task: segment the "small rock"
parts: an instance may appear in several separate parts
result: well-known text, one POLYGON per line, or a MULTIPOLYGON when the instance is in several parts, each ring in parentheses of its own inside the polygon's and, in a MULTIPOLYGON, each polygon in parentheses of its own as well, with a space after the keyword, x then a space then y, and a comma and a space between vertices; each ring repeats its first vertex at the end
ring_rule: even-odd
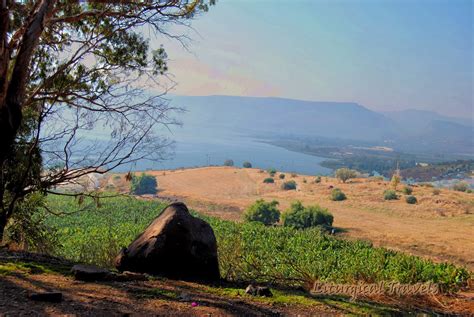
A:
POLYGON ((61 302, 63 298, 62 293, 60 292, 39 292, 37 293, 33 293, 29 294, 29 298, 32 300, 36 301, 53 302, 61 302))
POLYGON ((256 286, 252 284, 251 284, 246 288, 245 293, 246 293, 250 295, 255 296, 272 297, 273 295, 269 287, 261 286, 256 286))
POLYGON ((101 268, 91 265, 74 265, 71 270, 76 280, 87 281, 91 281, 106 280, 110 279, 111 273, 111 272, 105 269, 101 268))

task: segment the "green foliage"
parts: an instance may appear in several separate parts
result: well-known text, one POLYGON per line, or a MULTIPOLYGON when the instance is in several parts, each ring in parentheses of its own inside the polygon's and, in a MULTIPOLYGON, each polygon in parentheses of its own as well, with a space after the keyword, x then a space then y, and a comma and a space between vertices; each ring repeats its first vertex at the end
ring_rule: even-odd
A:
POLYGON ((285 190, 296 190, 296 188, 297 186, 295 181, 291 180, 290 181, 284 182, 282 185, 282 189, 285 190))
POLYGON ((270 177, 266 178, 263 180, 263 183, 268 183, 266 184, 273 183, 274 183, 274 179, 270 177))
MULTIPOLYGON (((219 250, 219 261, 222 277, 230 281, 267 283, 277 281, 284 286, 299 286, 317 279, 325 282, 346 283, 391 281, 405 283, 431 282, 440 284, 447 289, 453 289, 466 284, 470 274, 467 270, 448 263, 437 263, 421 258, 382 248, 374 248, 370 243, 340 239, 324 234, 317 228, 299 230, 289 227, 267 227, 254 222, 236 223, 215 218, 200 216, 210 223, 216 236, 219 250)), ((53 253, 72 260, 99 265, 110 265, 121 246, 127 246, 160 212, 166 205, 156 201, 146 201, 125 197, 103 199, 100 209, 91 199, 85 199, 80 211, 64 217, 50 216, 47 223, 57 228, 62 242, 53 253)), ((69 212, 77 211, 78 207, 74 199, 69 197, 48 197, 48 208, 69 212)))
POLYGON ((252 168, 252 164, 250 162, 246 161, 243 163, 243 167, 246 168, 252 168))
POLYGON ((234 166, 234 161, 232 159, 228 159, 224 161, 223 165, 226 166, 234 166))
POLYGON ((404 186, 403 190, 402 188, 402 193, 406 195, 411 195, 413 191, 413 188, 409 186, 404 186))
POLYGON ((417 203, 417 199, 416 197, 412 195, 408 195, 407 197, 406 195, 406 202, 409 204, 415 204, 417 203))
POLYGON ((244 214, 245 221, 251 221, 258 222, 262 223, 266 225, 270 225, 274 224, 278 222, 280 218, 280 212, 277 207, 279 203, 274 200, 270 202, 266 202, 262 199, 259 199, 246 210, 244 214))
POLYGON ((269 168, 268 170, 267 168, 267 172, 271 175, 270 176, 274 177, 276 173, 277 172, 275 168, 269 168))
POLYGON ((285 174, 279 174, 279 178, 282 179, 286 178, 285 177, 285 174))
POLYGON ((340 179, 344 184, 347 180, 357 177, 357 171, 346 168, 341 168, 337 170, 336 170, 335 174, 336 178, 340 179))
POLYGON ((345 194, 339 189, 338 188, 334 188, 331 193, 331 200, 336 201, 342 201, 346 199, 347 198, 345 194))
POLYGON ((333 216, 325 209, 317 205, 304 207, 300 201, 295 201, 297 202, 292 203, 289 209, 283 213, 282 217, 284 226, 299 229, 304 229, 318 226, 322 226, 324 228, 331 228, 333 221, 333 216))
POLYGON ((47 215, 45 208, 45 197, 39 193, 31 193, 23 198, 21 202, 15 205, 15 209, 11 218, 6 228, 6 241, 15 243, 24 249, 37 252, 46 253, 52 250, 53 246, 58 243, 56 233, 54 229, 45 223, 47 215))
POLYGON ((156 194, 157 190, 157 181, 155 177, 151 175, 148 175, 144 173, 140 174, 142 175, 138 176, 133 175, 130 187, 130 192, 133 194, 137 195, 152 194, 156 194))
POLYGON ((321 176, 317 176, 315 179, 315 183, 321 183, 321 176))
POLYGON ((461 181, 463 182, 458 182, 453 185, 453 190, 462 192, 466 192, 469 188, 469 184, 467 182, 461 181))
POLYGON ((398 199, 398 196, 395 190, 385 190, 384 193, 384 199, 387 200, 394 200, 398 199))

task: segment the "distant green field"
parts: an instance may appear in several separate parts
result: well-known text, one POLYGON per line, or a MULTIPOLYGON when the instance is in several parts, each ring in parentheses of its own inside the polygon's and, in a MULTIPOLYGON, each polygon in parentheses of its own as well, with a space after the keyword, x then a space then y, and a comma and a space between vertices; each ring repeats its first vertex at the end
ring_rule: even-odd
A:
MULTIPOLYGON (((267 227, 253 223, 239 224, 214 218, 200 216, 208 221, 214 229, 218 242, 219 258, 222 277, 232 281, 246 281, 271 282, 287 285, 299 285, 316 280, 342 283, 392 281, 411 283, 432 281, 450 289, 463 285, 469 277, 469 271, 448 263, 436 264, 427 260, 382 248, 372 247, 369 243, 348 241, 329 236, 316 229, 300 230, 283 227, 267 227)), ((80 207, 74 198, 67 197, 49 196, 48 201, 49 208, 73 214, 61 217, 50 216, 47 223, 56 227, 61 243, 54 253, 72 260, 109 266, 121 247, 129 244, 164 208, 166 204, 156 201, 145 201, 127 197, 108 198, 100 200, 100 208, 91 200, 86 199, 80 207)))

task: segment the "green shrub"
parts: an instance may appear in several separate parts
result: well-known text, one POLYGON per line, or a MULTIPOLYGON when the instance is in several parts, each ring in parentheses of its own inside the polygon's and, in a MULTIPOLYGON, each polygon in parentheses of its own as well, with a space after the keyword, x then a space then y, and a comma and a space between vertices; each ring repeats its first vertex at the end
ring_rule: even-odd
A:
POLYGON ((267 169, 267 171, 272 177, 275 176, 276 172, 277 172, 275 168, 271 168, 267 169))
POLYGON ((473 193, 473 190, 472 189, 468 189, 467 188, 466 193, 473 193))
POLYGON ((223 165, 226 166, 234 166, 234 161, 232 159, 228 159, 224 161, 223 165))
POLYGON ((440 195, 441 191, 440 189, 436 188, 434 188, 432 192, 433 195, 440 195))
POLYGON ((285 174, 279 174, 279 178, 282 179, 286 178, 285 177, 285 174))
POLYGON ((346 195, 339 189, 338 188, 334 188, 331 193, 331 200, 336 201, 342 201, 346 199, 346 195))
POLYGON ((384 199, 387 200, 394 200, 398 199, 398 198, 397 194, 395 190, 385 190, 384 193, 384 199))
POLYGON ((336 170, 335 174, 336 178, 340 179, 344 184, 347 180, 348 180, 357 176, 357 171, 346 168, 341 168, 337 170, 336 170))
POLYGON ((413 188, 409 186, 404 186, 404 188, 402 190, 403 194, 407 195, 411 195, 413 191, 413 188))
POLYGON ((250 162, 246 161, 243 163, 243 167, 246 168, 252 168, 252 164, 250 162))
POLYGON ((274 183, 274 179, 270 177, 266 178, 263 180, 263 183, 268 183, 266 184, 270 183, 274 183))
POLYGON ((300 201, 295 201, 297 202, 292 203, 290 208, 282 215, 283 221, 284 226, 293 228, 298 229, 304 229, 319 226, 326 228, 331 228, 333 221, 333 216, 325 209, 317 205, 304 207, 300 201))
POLYGON ((155 177, 151 175, 148 175, 144 173, 143 172, 140 176, 132 175, 131 185, 130 190, 131 193, 136 195, 151 194, 156 194, 157 190, 157 181, 155 177))
POLYGON ((315 179, 315 183, 321 183, 321 176, 317 176, 315 179))
POLYGON ((119 175, 115 175, 113 178, 113 180, 120 180, 121 178, 121 176, 119 175))
POLYGON ((295 181, 291 180, 291 181, 284 182, 282 185, 282 189, 285 190, 296 190, 296 186, 297 186, 295 181))
POLYGON ((461 181, 463 182, 458 182, 453 185, 453 190, 462 192, 466 192, 469 188, 469 184, 467 182, 461 181))
POLYGON ((417 203, 417 199, 416 197, 412 195, 408 195, 407 197, 406 195, 406 202, 409 204, 415 204, 417 203))
POLYGON ((279 203, 274 200, 271 202, 266 202, 262 199, 258 199, 255 203, 248 207, 244 214, 244 217, 246 221, 260 222, 266 225, 270 225, 274 224, 278 222, 280 218, 280 212, 277 207, 279 203))

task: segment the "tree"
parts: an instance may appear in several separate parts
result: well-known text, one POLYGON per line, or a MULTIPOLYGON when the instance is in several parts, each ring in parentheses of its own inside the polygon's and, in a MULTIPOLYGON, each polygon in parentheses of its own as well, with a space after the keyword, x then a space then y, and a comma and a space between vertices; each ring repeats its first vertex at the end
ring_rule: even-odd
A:
POLYGON ((397 190, 397 188, 401 181, 401 178, 399 174, 395 173, 396 174, 393 174, 391 181, 391 185, 394 190, 397 190))
POLYGON ((243 163, 243 167, 246 168, 252 168, 252 164, 250 162, 246 161, 243 163))
POLYGON ((266 202, 262 199, 259 199, 252 205, 245 212, 244 216, 247 221, 251 221, 260 222, 266 225, 270 225, 274 224, 278 222, 280 218, 280 212, 277 207, 279 203, 274 200, 271 202, 266 202))
POLYGON ((234 161, 232 159, 228 159, 224 161, 223 165, 226 166, 234 166, 234 161))
POLYGON ((162 150, 171 143, 155 134, 153 128, 159 124, 169 125, 177 122, 171 116, 175 109, 163 97, 167 89, 158 94, 144 93, 167 72, 167 54, 162 46, 154 45, 139 33, 148 29, 150 33, 168 36, 186 44, 186 36, 169 34, 165 26, 175 24, 188 24, 189 19, 206 10, 216 0, 159 0, 130 2, 60 2, 55 0, 11 1, 0 1, 0 163, 2 170, 0 177, 0 242, 7 223, 19 204, 31 193, 52 193, 55 186, 72 182, 90 173, 104 173, 118 166, 135 162, 140 159, 161 160, 165 154, 162 150), (102 134, 101 141, 93 137, 98 128, 102 134))
POLYGON ((344 184, 347 180, 348 180, 357 176, 357 172, 354 170, 353 170, 346 168, 341 168, 337 170, 336 170, 335 174, 336 178, 340 179, 344 184))
POLYGON ((143 173, 139 176, 132 175, 132 179, 130 189, 131 193, 136 195, 151 194, 156 194, 157 190, 157 181, 155 177, 151 175, 148 175, 144 173, 143 173))

